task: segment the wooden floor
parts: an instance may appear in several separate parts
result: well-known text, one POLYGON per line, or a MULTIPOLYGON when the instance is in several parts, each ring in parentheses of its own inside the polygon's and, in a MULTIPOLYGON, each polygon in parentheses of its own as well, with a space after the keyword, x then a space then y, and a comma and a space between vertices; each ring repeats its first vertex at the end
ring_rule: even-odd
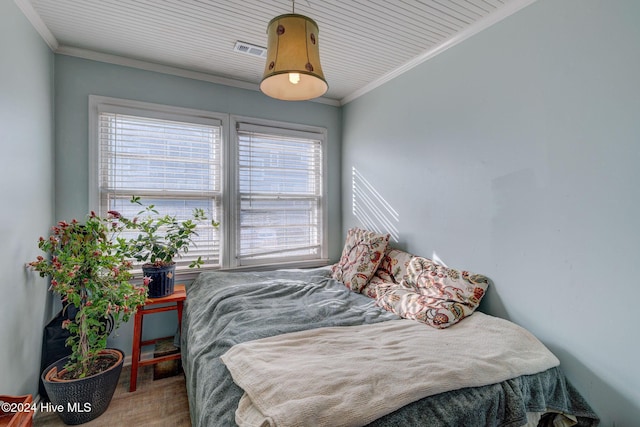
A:
MULTIPOLYGON (((129 393, 130 366, 123 368, 118 386, 108 409, 100 416, 94 420, 82 425, 87 427, 104 426, 168 426, 187 427, 191 426, 184 374, 153 381, 153 366, 145 366, 140 368, 137 382, 137 391, 129 393)), ((56 413, 45 413, 39 412, 34 419, 34 426, 43 426, 52 427, 65 425, 56 413)))

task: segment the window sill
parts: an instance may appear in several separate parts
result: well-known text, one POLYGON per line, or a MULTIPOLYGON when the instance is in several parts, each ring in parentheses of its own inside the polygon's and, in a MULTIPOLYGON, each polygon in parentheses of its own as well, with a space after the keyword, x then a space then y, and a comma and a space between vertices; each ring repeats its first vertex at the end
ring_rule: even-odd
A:
MULTIPOLYGON (((200 273, 212 271, 236 271, 240 272, 245 271, 271 271, 281 269, 300 269, 324 267, 332 265, 329 259, 318 259, 320 260, 298 261, 287 263, 268 264, 258 265, 244 266, 232 268, 208 267, 198 268, 180 268, 176 270, 176 277, 175 282, 188 284, 197 278, 200 273)), ((135 284, 141 284, 143 279, 141 270, 133 270, 134 278, 130 281, 135 284)))

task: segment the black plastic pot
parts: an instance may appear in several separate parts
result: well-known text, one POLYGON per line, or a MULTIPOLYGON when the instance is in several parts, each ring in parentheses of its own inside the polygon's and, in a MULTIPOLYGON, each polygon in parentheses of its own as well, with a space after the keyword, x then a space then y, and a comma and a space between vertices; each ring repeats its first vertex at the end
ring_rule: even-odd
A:
POLYGON ((151 266, 143 266, 142 268, 144 276, 152 278, 148 288, 148 298, 158 298, 170 295, 174 292, 175 276, 175 264, 166 266, 159 267, 151 266))
POLYGON ((41 378, 50 400, 51 410, 57 413, 65 424, 70 425, 83 424, 96 418, 105 412, 110 403, 118 383, 124 360, 124 353, 117 349, 108 349, 104 350, 119 358, 118 362, 103 372, 84 378, 66 381, 51 381, 47 379, 48 374, 54 367, 60 372, 70 357, 65 357, 52 364, 42 373, 41 378))

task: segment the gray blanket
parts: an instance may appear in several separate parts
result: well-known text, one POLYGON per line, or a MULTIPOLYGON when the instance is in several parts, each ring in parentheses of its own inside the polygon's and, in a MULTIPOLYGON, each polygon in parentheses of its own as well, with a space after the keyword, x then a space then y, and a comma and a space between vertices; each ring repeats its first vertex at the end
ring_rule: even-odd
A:
MULTIPOLYGON (((219 357, 236 344, 285 333, 330 326, 349 326, 387 321, 398 317, 375 306, 374 301, 362 295, 351 292, 341 284, 331 279, 326 269, 255 273, 232 273, 226 272, 202 273, 196 281, 187 288, 187 299, 183 320, 182 351, 193 426, 235 426, 235 411, 243 391, 235 384, 219 357)), ((377 420, 369 425, 378 427, 397 426, 519 426, 526 423, 526 412, 543 412, 549 409, 577 415, 580 426, 597 426, 597 418, 580 396, 567 382, 557 367, 538 374, 523 376, 492 385, 451 391, 419 400, 377 420)))

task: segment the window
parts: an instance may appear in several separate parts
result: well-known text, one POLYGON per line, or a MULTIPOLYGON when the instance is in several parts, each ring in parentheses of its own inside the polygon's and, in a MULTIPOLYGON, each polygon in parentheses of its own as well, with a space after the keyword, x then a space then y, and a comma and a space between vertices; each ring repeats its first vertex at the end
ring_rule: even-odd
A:
POLYGON ((236 218, 237 243, 235 250, 236 261, 239 266, 326 258, 324 252, 324 215, 323 155, 324 133, 319 130, 315 131, 273 127, 238 121, 235 126, 237 145, 236 173, 238 214, 236 218))
MULTIPOLYGON (((124 103, 92 96, 92 108, 97 119, 93 126, 97 135, 97 149, 93 156, 97 166, 97 182, 91 187, 96 190, 93 203, 102 215, 111 210, 115 210, 130 218, 134 217, 142 208, 130 202, 132 195, 140 196, 145 205, 153 204, 160 213, 174 215, 179 219, 188 219, 195 208, 202 208, 210 218, 219 220, 222 202, 222 120, 196 112, 180 109, 151 109, 145 104, 128 102, 124 103)), ((219 231, 207 223, 198 227, 198 236, 194 239, 196 243, 184 257, 176 260, 178 269, 184 268, 193 260, 201 256, 206 266, 220 266, 220 240, 219 231)))
POLYGON ((135 216, 141 207, 129 202, 132 195, 140 196, 144 204, 154 204, 162 215, 170 214, 186 220, 195 207, 204 209, 209 217, 221 223, 219 230, 208 225, 200 226, 196 243, 183 258, 178 260, 178 270, 185 269, 192 260, 200 256, 205 262, 205 268, 232 268, 287 264, 291 266, 318 265, 327 261, 324 158, 325 130, 320 128, 231 116, 223 114, 96 96, 90 96, 91 168, 90 207, 104 215, 109 210, 116 210, 129 217, 135 216))

